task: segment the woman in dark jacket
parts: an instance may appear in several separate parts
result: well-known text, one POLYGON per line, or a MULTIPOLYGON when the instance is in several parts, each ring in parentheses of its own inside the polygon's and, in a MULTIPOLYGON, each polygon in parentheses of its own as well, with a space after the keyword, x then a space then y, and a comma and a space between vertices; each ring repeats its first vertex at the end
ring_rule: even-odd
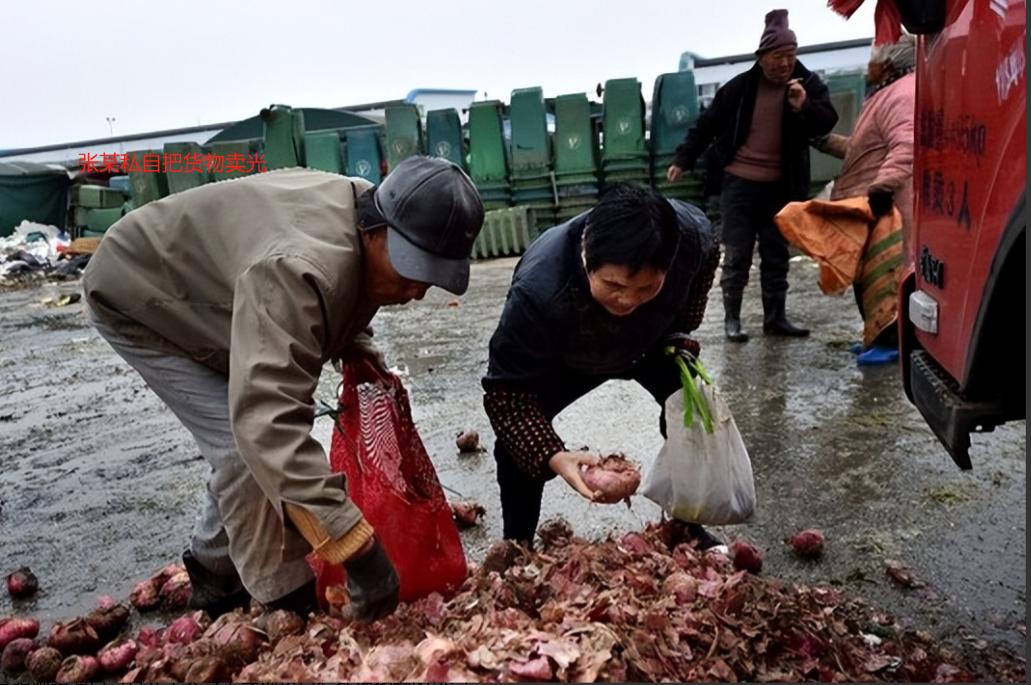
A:
MULTIPOLYGON (((586 499, 595 498, 580 476, 581 465, 597 462, 597 455, 568 451, 551 424, 554 417, 566 407, 609 379, 635 379, 661 403, 680 386, 678 369, 663 349, 672 344, 698 354, 698 343, 686 336, 701 323, 720 253, 706 218, 698 208, 683 202, 667 200, 652 190, 622 186, 606 194, 594 209, 544 233, 528 249, 516 269, 499 325, 491 340, 488 371, 483 381, 485 408, 497 436, 495 450, 506 538, 531 543, 538 523, 544 483, 559 474, 586 499)), ((720 543, 697 525, 689 529, 703 549, 720 543)))

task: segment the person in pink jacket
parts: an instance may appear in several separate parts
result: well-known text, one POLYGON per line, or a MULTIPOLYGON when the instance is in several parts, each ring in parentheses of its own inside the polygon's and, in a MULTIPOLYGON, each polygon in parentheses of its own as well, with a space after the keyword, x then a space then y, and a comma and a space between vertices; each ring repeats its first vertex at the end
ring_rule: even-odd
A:
MULTIPOLYGON (((895 246, 902 244, 894 269, 901 267, 903 260, 911 258, 908 241, 913 219, 913 174, 915 95, 915 37, 904 34, 896 43, 873 46, 867 73, 868 93, 851 136, 829 134, 817 144, 818 149, 844 159, 841 172, 834 182, 831 200, 865 196, 875 217, 882 216, 897 208, 902 216, 902 227, 897 236, 891 236, 895 246)), ((858 363, 862 365, 889 363, 898 359, 897 336, 894 326, 888 326, 869 347, 859 352, 858 363)), ((854 287, 857 305, 862 316, 864 296, 862 282, 857 281, 854 287)))

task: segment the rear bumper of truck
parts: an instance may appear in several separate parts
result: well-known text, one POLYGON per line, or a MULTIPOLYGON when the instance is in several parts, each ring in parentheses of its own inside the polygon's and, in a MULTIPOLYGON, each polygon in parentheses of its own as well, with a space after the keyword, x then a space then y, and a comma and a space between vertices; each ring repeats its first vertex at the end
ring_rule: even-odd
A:
POLYGON ((972 432, 989 432, 1007 419, 1003 402, 981 401, 970 401, 961 396, 954 381, 925 350, 914 350, 909 353, 909 385, 912 400, 918 409, 957 465, 962 469, 972 468, 969 456, 970 440, 968 435, 972 432))

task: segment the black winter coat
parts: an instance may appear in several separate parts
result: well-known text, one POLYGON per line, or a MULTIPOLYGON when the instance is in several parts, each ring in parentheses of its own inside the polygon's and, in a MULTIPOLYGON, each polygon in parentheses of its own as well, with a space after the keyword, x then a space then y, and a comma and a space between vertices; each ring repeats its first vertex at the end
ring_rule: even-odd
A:
MULTIPOLYGON (((738 150, 746 141, 751 126, 759 82, 763 77, 761 68, 757 62, 751 69, 734 77, 718 90, 710 106, 704 110, 688 133, 684 142, 677 148, 674 164, 685 170, 692 169, 696 162, 711 145, 720 170, 733 161, 738 150)), ((810 71, 799 61, 791 77, 800 79, 807 96, 800 111, 794 112, 787 103, 785 86, 785 97, 782 136, 783 179, 787 184, 786 190, 791 200, 804 200, 808 198, 810 181, 809 140, 829 133, 837 122, 838 116, 831 103, 827 87, 815 73, 810 71)))
POLYGON ((677 200, 669 201, 678 215, 681 234, 675 256, 659 295, 627 316, 615 317, 605 311, 591 296, 581 257, 582 233, 591 213, 584 213, 564 224, 549 229, 534 241, 518 263, 499 324, 490 341, 489 364, 483 387, 490 389, 499 383, 520 389, 533 388, 543 380, 553 379, 567 372, 585 375, 613 375, 625 371, 672 332, 689 333, 698 323, 690 320, 699 302, 703 311, 719 251, 708 219, 697 207, 677 200))

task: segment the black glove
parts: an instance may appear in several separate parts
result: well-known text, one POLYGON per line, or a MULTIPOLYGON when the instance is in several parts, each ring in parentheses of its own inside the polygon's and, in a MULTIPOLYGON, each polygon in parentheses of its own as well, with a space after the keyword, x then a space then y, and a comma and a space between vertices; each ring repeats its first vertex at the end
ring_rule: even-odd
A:
POLYGON ((700 343, 685 333, 671 333, 663 341, 663 346, 671 346, 679 350, 684 350, 688 352, 694 357, 698 357, 700 350, 700 343))
POLYGON ((360 557, 346 561, 343 565, 347 575, 346 586, 351 602, 342 610, 345 618, 362 622, 370 622, 391 614, 398 605, 399 579, 392 563, 377 538, 374 538, 372 549, 360 557))
POLYGON ((868 200, 871 211, 875 218, 879 218, 891 212, 893 207, 893 192, 889 190, 872 188, 868 192, 868 200))

